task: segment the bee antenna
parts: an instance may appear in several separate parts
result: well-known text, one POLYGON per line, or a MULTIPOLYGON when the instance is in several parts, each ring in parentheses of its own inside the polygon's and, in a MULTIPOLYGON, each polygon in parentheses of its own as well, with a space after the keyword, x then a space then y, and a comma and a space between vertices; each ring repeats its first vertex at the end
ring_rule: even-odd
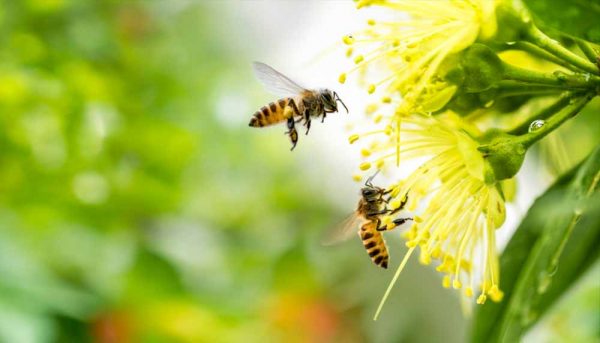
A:
POLYGON ((376 177, 380 170, 377 170, 375 173, 366 180, 365 185, 368 186, 372 187, 372 180, 376 177))
POLYGON ((334 95, 336 99, 336 103, 338 100, 343 106, 347 112, 348 113, 349 113, 348 109, 337 93, 334 90, 334 95))

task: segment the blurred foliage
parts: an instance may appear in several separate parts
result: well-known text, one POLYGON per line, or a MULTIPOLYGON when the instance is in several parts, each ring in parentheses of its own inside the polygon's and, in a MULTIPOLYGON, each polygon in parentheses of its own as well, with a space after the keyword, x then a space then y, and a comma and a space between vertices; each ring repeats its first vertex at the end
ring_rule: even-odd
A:
MULTIPOLYGON (((265 323, 246 321, 255 316, 268 288, 259 283, 271 284, 278 274, 262 268, 265 262, 285 253, 291 241, 263 240, 256 233, 274 231, 295 236, 298 230, 322 225, 329 206, 318 199, 309 200, 312 189, 300 186, 300 176, 293 176, 294 162, 273 158, 274 151, 258 156, 247 153, 256 147, 241 130, 225 130, 212 114, 215 83, 235 61, 215 35, 207 34, 216 20, 198 3, 34 0, 20 2, 3 1, 0 19, 1 58, 0 69, 1 152, 2 224, 0 229, 2 262, 0 321, 0 339, 15 342, 40 342, 77 337, 105 341, 147 340, 151 341, 235 339, 234 327, 247 326, 246 330, 266 333, 265 323), (297 224, 286 228, 283 211, 297 224), (269 210, 279 214, 265 218, 269 210), (253 176, 240 178, 241 172, 253 176), (229 232, 223 234, 208 227, 229 232)), ((320 302, 317 289, 306 295, 318 304, 311 310, 332 317, 336 310, 320 302)), ((317 327, 309 335, 332 329, 317 327)))
MULTIPOLYGON (((357 241, 347 249, 319 249, 317 235, 343 215, 335 212, 318 183, 307 182, 308 174, 297 157, 289 153, 279 131, 272 134, 277 140, 248 131, 244 112, 243 123, 223 117, 233 104, 253 97, 247 86, 250 78, 247 58, 239 46, 224 44, 220 37, 229 29, 223 22, 235 20, 208 2, 129 1, 5 0, 0 5, 0 188, 0 342, 96 341, 101 342, 146 342, 283 341, 384 341, 413 335, 440 303, 457 312, 456 300, 434 292, 425 308, 416 300, 401 305, 414 308, 401 327, 392 316, 373 325, 370 319, 375 301, 390 276, 374 269, 357 241), (375 278, 380 288, 372 289, 375 278)), ((453 341, 463 334, 460 316, 455 319, 426 326, 433 338, 454 327, 453 341)))
POLYGON ((566 290, 597 260, 600 241, 600 194, 597 190, 600 179, 600 148, 596 148, 594 152, 576 169, 562 177, 541 197, 535 202, 505 249, 500 260, 502 276, 501 285, 505 293, 503 301, 478 308, 473 328, 472 342, 491 341, 505 342, 512 341, 519 341, 524 332, 536 323, 560 296, 566 290))
POLYGON ((566 0, 562 0, 558 2, 547 0, 524 0, 530 11, 534 14, 536 21, 546 27, 558 30, 565 33, 596 43, 600 43, 600 28, 597 24, 595 19, 600 15, 600 4, 594 1, 566 0))

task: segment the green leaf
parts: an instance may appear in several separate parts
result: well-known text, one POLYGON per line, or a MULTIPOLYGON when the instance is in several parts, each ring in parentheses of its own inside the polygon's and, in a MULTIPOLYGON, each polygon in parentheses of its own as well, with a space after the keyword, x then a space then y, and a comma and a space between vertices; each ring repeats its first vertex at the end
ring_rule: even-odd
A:
POLYGON ((535 22, 540 24, 545 27, 549 27, 591 42, 600 43, 600 25, 598 25, 598 19, 600 16, 600 3, 587 0, 562 0, 558 1, 552 0, 523 0, 535 18, 535 22))
POLYGON ((504 292, 504 300, 499 303, 488 303, 478 308, 474 318, 471 336, 472 342, 517 342, 519 339, 588 268, 599 257, 600 233, 600 192, 597 192, 600 178, 600 147, 597 147, 581 165, 562 177, 541 197, 536 200, 504 251, 500 260, 501 276, 500 287, 504 292))

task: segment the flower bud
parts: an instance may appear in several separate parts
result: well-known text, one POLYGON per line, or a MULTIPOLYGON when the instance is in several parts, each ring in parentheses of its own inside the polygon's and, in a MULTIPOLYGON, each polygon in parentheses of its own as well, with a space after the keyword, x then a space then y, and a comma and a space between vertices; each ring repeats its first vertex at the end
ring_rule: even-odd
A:
POLYGON ((510 135, 499 130, 491 129, 482 136, 481 141, 482 145, 479 146, 478 150, 483 153, 485 164, 485 181, 488 183, 511 178, 517 174, 523 162, 527 150, 524 144, 519 141, 516 136, 510 135))

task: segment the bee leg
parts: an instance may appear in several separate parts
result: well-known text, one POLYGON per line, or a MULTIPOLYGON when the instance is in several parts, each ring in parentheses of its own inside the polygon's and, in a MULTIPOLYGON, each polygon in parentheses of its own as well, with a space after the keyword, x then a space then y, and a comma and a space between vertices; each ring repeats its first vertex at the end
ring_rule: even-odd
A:
POLYGON ((405 222, 410 220, 411 221, 414 219, 412 218, 397 218, 393 222, 392 221, 393 225, 392 227, 388 229, 387 225, 385 226, 378 226, 377 230, 380 231, 387 231, 392 230, 399 226, 403 225, 405 222))
POLYGON ((293 117, 289 117, 291 118, 288 118, 287 123, 288 131, 285 133, 289 136, 292 143, 292 146, 290 150, 294 149, 297 143, 298 139, 298 135, 294 125, 295 123, 293 117))
POLYGON ((370 216, 376 216, 386 214, 390 211, 386 209, 383 210, 374 212, 368 212, 367 215, 370 216))
POLYGON ((399 207, 398 206, 397 210, 400 210, 404 208, 408 201, 408 196, 406 193, 402 200, 399 207))
POLYGON ((321 123, 323 123, 326 117, 326 113, 328 112, 324 112, 322 118, 321 123))
POLYGON ((311 125, 311 121, 310 119, 306 122, 307 130, 306 128, 306 133, 304 134, 308 135, 311 125))

